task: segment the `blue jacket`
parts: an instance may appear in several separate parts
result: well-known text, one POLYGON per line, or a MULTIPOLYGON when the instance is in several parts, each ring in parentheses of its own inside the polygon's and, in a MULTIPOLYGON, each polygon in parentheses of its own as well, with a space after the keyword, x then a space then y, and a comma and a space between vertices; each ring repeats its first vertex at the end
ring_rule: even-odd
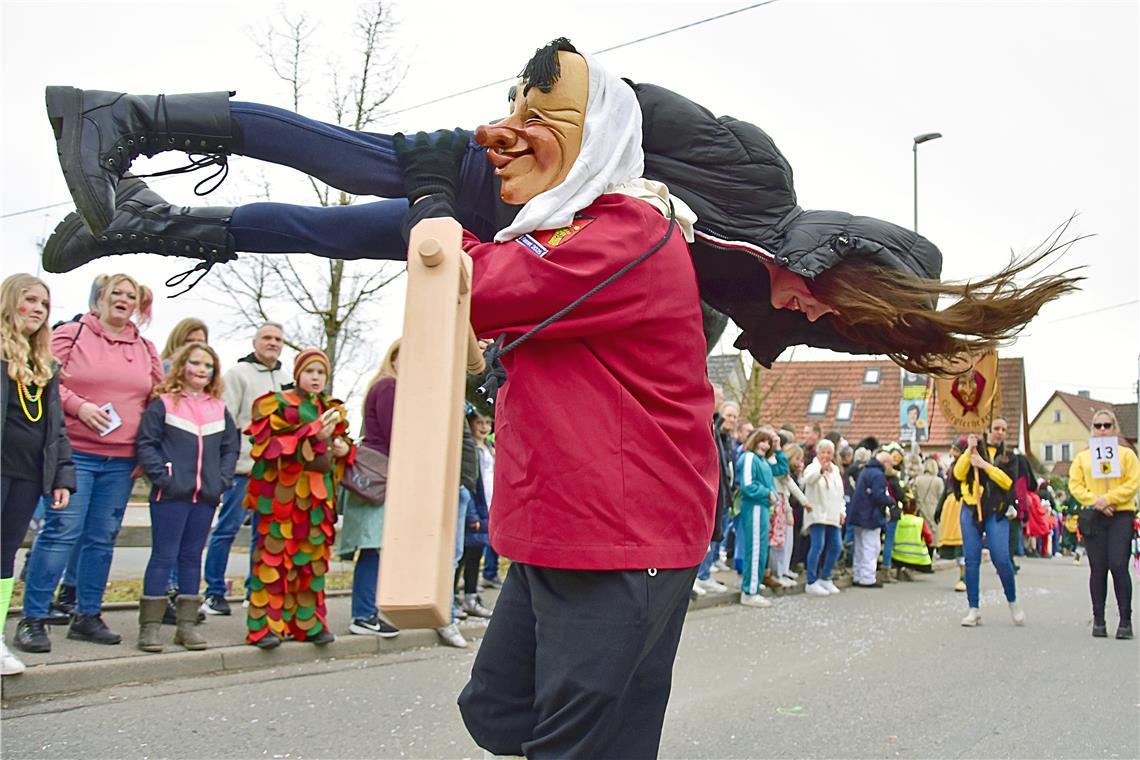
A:
POLYGON ((855 527, 870 529, 881 528, 886 522, 884 510, 895 503, 894 498, 889 494, 885 475, 882 464, 872 457, 861 471, 847 509, 847 522, 855 527))
POLYGON ((771 508, 770 493, 776 491, 771 467, 765 458, 754 452, 745 451, 737 462, 737 474, 742 496, 742 508, 752 505, 759 505, 765 508, 771 508))
POLYGON ((136 441, 136 452, 139 465, 153 485, 151 499, 155 503, 175 501, 192 502, 217 506, 222 495, 232 484, 240 448, 239 433, 223 401, 205 395, 197 397, 182 395, 177 400, 170 394, 164 394, 150 402, 142 416, 136 441))

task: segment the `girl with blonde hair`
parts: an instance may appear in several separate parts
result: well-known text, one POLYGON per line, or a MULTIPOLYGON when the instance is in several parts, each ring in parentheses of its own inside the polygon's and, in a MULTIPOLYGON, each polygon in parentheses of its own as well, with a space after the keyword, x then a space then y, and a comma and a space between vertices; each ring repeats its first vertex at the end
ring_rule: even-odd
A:
MULTIPOLYGON (((65 509, 75 488, 75 475, 70 446, 64 427, 54 360, 50 348, 50 294, 46 285, 33 275, 21 273, 8 276, 0 287, 0 335, 3 382, 0 386, 0 413, 4 444, 0 452, 0 469, 2 484, 0 534, 0 634, 3 630, 14 582, 14 560, 40 496, 50 496, 52 510, 65 509)), ((13 675, 23 672, 24 664, 10 652, 0 636, 0 675, 13 675)))
POLYGON ((17 632, 15 646, 30 652, 50 652, 51 646, 44 623, 66 623, 71 612, 69 638, 111 645, 120 643, 121 636, 108 628, 100 614, 115 543, 133 483, 136 438, 143 413, 155 385, 163 380, 162 366, 154 345, 140 334, 139 326, 150 321, 153 293, 129 275, 121 273, 96 277, 94 284, 94 309, 77 320, 60 325, 52 335, 52 351, 61 363, 60 395, 68 436, 72 444, 77 483, 75 495, 66 509, 49 510, 28 564, 23 617, 17 632), (63 583, 52 615, 52 595, 62 578, 63 583))
POLYGON ((238 430, 222 399, 223 383, 217 353, 205 343, 191 342, 174 353, 167 376, 153 391, 154 397, 143 414, 136 445, 139 465, 152 483, 150 503, 152 549, 145 573, 139 612, 140 629, 138 647, 144 651, 162 652, 160 631, 167 604, 167 582, 177 564, 176 627, 174 642, 190 649, 205 649, 207 641, 196 631, 203 550, 221 496, 232 485, 240 444, 238 430))

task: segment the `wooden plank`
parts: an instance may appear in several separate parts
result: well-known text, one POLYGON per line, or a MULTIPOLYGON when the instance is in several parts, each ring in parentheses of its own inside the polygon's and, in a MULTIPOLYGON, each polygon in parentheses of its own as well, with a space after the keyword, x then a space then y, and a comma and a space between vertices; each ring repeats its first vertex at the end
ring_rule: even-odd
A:
POLYGON ((482 359, 469 323, 471 259, 461 250, 461 228, 454 219, 426 219, 412 230, 408 256, 408 281, 389 463, 384 536, 378 597, 379 608, 392 623, 403 628, 436 627, 450 624, 458 499, 465 379, 463 370, 481 371, 482 359))

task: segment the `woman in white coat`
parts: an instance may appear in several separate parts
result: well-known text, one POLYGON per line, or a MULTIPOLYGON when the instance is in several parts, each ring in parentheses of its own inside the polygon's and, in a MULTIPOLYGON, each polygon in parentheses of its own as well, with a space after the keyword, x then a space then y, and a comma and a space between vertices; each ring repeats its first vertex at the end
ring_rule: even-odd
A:
POLYGON ((839 466, 834 462, 835 454, 834 444, 823 438, 817 445, 815 460, 804 471, 802 481, 805 494, 812 507, 805 507, 804 518, 805 525, 810 531, 810 544, 807 559, 807 578, 806 593, 818 596, 838 594, 839 590, 829 577, 842 547, 840 529, 845 519, 845 507, 843 479, 839 466))

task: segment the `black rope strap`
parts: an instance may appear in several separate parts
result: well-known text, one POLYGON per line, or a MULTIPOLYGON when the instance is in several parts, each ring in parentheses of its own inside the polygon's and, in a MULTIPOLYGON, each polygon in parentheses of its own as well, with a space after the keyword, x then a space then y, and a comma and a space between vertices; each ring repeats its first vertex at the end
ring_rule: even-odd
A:
POLYGON ((675 213, 671 200, 669 206, 669 225, 663 237, 655 244, 637 258, 626 264, 605 280, 577 299, 518 338, 504 346, 506 334, 500 334, 484 352, 484 358, 487 369, 483 382, 477 390, 489 405, 493 405, 498 390, 506 379, 506 372, 501 363, 501 358, 550 325, 566 316, 599 291, 611 284, 665 245, 673 234, 676 224, 675 213))

